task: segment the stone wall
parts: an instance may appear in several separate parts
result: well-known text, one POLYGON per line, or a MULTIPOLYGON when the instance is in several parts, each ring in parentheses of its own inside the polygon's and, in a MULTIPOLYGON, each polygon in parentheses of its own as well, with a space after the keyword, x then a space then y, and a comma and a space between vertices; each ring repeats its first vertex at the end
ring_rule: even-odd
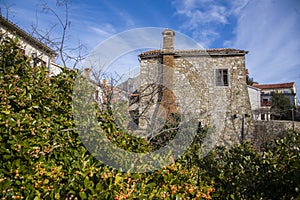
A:
MULTIPOLYGON (((169 54, 166 60, 163 54, 159 54, 150 58, 141 59, 141 98, 140 102, 141 110, 145 109, 145 105, 149 104, 149 97, 144 97, 143 90, 151 83, 156 83, 161 84, 173 93, 175 97, 175 103, 178 107, 179 113, 189 117, 189 120, 201 122, 202 126, 210 126, 211 140, 216 142, 220 145, 230 146, 239 142, 243 139, 251 139, 252 128, 252 118, 249 97, 246 83, 245 54, 240 55, 234 54, 224 56, 219 54, 204 54, 201 51, 201 55, 174 53, 174 66, 169 54), (216 86, 216 69, 228 69, 229 86, 216 86), (164 59, 173 64, 171 67, 164 63, 164 59)), ((155 110, 163 112, 165 106, 158 106, 158 109, 154 107, 148 110, 148 118, 155 110)), ((146 127, 146 122, 141 121, 140 127, 146 127)))
POLYGON ((139 127, 147 132, 148 130, 153 131, 158 129, 168 121, 173 111, 180 115, 180 122, 185 124, 186 132, 196 131, 199 125, 209 127, 208 132, 207 143, 230 146, 240 142, 245 139, 253 139, 253 125, 251 109, 246 80, 245 56, 248 52, 243 50, 229 49, 187 50, 174 50, 174 40, 175 32, 169 29, 163 31, 163 50, 150 50, 139 55, 140 59, 140 79, 141 83, 140 92, 140 104, 139 108, 140 122, 139 127))
POLYGON ((269 142, 274 139, 277 138, 283 137, 289 130, 296 130, 300 131, 300 122, 294 121, 284 121, 276 120, 272 120, 270 121, 255 121, 254 123, 254 127, 253 140, 256 145, 259 146, 265 143, 269 142))
POLYGON ((188 81, 193 91, 183 96, 185 100, 189 98, 194 100, 192 111, 196 112, 202 125, 208 125, 214 127, 213 138, 214 140, 218 140, 218 144, 223 145, 230 146, 241 141, 243 136, 246 140, 251 131, 250 127, 251 123, 251 112, 249 98, 246 83, 245 60, 245 56, 202 56, 198 57, 190 56, 186 56, 176 59, 176 67, 177 81, 182 84, 177 84, 178 88, 175 88, 175 91, 179 90, 177 96, 181 94, 180 89, 183 84, 188 81), (229 86, 216 86, 216 69, 228 69, 229 77, 229 86))

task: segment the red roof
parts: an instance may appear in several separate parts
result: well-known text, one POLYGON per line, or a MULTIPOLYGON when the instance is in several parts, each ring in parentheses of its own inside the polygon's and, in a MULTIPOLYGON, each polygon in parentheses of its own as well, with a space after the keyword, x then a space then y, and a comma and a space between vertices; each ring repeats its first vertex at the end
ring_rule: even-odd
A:
POLYGON ((261 89, 272 89, 287 88, 292 88, 294 86, 294 82, 288 82, 290 83, 286 83, 270 84, 254 84, 251 86, 261 89))

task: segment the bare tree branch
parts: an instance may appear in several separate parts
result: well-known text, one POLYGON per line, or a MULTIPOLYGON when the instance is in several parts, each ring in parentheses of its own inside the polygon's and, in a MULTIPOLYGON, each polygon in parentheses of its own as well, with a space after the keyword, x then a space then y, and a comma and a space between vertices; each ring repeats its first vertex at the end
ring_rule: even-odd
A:
POLYGON ((32 25, 32 34, 39 40, 54 49, 58 54, 60 60, 63 66, 67 66, 69 64, 73 65, 68 67, 75 69, 80 62, 85 59, 86 55, 84 53, 85 47, 79 40, 78 46, 74 47, 67 47, 68 33, 71 25, 71 21, 69 20, 70 2, 69 0, 57 0, 56 6, 63 7, 64 11, 64 16, 59 15, 57 11, 51 7, 46 3, 41 4, 42 12, 54 16, 57 21, 57 23, 50 26, 50 28, 45 30, 40 30, 39 27, 38 17, 36 13, 36 21, 34 25, 32 25), (60 33, 58 37, 53 37, 53 33, 58 31, 58 29, 60 33))

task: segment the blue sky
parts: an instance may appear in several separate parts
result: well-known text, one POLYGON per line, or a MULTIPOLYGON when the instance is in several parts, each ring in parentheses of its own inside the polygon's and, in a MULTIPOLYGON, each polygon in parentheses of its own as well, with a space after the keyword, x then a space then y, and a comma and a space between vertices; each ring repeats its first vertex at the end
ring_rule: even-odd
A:
MULTIPOLYGON (((296 82, 298 97, 300 92, 300 1, 296 0, 175 0, 112 0, 108 1, 100 0, 92 0, 88 1, 72 0, 70 6, 70 19, 71 23, 67 43, 71 47, 77 46, 79 41, 86 46, 86 53, 90 52, 99 44, 112 36, 121 32, 135 28, 154 27, 170 28, 187 35, 206 48, 234 48, 248 50, 249 52, 246 56, 246 66, 249 70, 250 76, 260 83, 296 82)), ((49 29, 57 22, 52 15, 41 12, 42 0, 0 0, 1 12, 5 17, 8 13, 8 18, 25 30, 31 32, 31 25, 37 23, 41 30, 49 29)), ((56 10, 58 14, 62 14, 63 9, 55 6, 56 0, 45 1, 51 7, 56 10)), ((60 29, 54 29, 53 37, 59 35, 60 29)))

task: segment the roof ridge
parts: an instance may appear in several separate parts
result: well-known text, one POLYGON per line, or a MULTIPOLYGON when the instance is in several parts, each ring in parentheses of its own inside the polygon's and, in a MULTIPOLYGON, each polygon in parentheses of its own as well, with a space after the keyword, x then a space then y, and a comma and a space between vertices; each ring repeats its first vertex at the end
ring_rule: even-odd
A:
MULTIPOLYGON (((196 52, 202 53, 206 53, 204 52, 211 53, 224 53, 222 52, 228 53, 232 52, 233 53, 239 53, 246 54, 249 52, 245 50, 236 49, 232 48, 214 48, 212 49, 183 49, 185 50, 177 49, 173 50, 173 53, 198 53, 196 52)), ((165 51, 161 49, 152 49, 154 50, 149 50, 141 53, 139 56, 154 55, 158 55, 163 53, 165 51)))
POLYGON ((263 89, 267 89, 282 88, 287 88, 291 87, 296 83, 294 82, 286 82, 284 83, 280 83, 264 84, 254 84, 251 86, 258 88, 263 89))

